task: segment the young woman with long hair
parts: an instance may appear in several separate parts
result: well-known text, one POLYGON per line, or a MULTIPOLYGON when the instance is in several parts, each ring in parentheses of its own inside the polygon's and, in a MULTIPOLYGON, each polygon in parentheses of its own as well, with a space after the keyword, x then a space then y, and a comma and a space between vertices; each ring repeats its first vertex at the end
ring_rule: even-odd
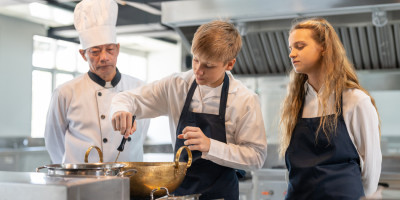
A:
POLYGON ((294 68, 290 73, 290 82, 288 86, 288 93, 282 105, 280 125, 282 130, 280 149, 280 155, 285 157, 286 164, 289 174, 289 181, 286 199, 358 199, 362 196, 368 196, 376 191, 380 175, 382 158, 380 146, 380 128, 379 117, 374 100, 364 88, 360 85, 354 69, 338 36, 331 24, 323 18, 311 18, 295 23, 291 28, 289 38, 290 57, 294 68))

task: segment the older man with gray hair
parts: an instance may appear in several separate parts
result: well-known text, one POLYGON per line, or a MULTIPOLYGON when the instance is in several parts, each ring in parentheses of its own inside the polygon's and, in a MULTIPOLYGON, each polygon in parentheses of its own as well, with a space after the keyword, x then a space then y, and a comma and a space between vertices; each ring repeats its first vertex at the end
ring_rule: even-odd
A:
MULTIPOLYGON (((46 146, 53 163, 83 163, 86 150, 91 146, 97 146, 102 150, 104 162, 113 162, 117 157, 118 153, 117 149, 123 136, 116 134, 112 127, 109 114, 111 101, 116 94, 122 91, 135 88, 145 84, 138 79, 120 73, 116 66, 120 48, 120 44, 116 42, 116 24, 118 12, 118 6, 114 0, 84 0, 77 4, 74 13, 74 24, 79 36, 82 47, 79 51, 82 57, 89 65, 88 72, 56 88, 53 94, 48 112, 45 133, 46 146)), ((130 162, 143 160, 143 144, 149 124, 148 118, 136 121, 138 133, 127 138, 126 149, 119 156, 118 160, 130 162)), ((100 158, 95 154, 90 154, 88 162, 97 162, 100 158)))

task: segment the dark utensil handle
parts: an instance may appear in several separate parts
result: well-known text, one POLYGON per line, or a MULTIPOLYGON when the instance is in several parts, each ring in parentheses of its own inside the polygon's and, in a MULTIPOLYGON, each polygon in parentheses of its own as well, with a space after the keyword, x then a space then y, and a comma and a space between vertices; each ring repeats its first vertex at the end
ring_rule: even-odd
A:
POLYGON ((124 146, 126 142, 127 139, 124 137, 123 136, 121 143, 117 149, 119 151, 123 151, 124 150, 124 146))
MULTIPOLYGON (((121 143, 117 149, 117 150, 121 152, 122 151, 124 150, 124 147, 127 139, 123 136, 121 143)), ((132 121, 132 126, 133 126, 136 116, 134 115, 133 114, 132 121)))

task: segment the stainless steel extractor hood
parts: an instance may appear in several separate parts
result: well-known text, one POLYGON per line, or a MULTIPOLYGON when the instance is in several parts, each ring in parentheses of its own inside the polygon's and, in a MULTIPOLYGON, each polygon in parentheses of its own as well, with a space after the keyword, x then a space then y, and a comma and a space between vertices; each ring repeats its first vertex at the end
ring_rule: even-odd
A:
POLYGON ((331 0, 327 1, 313 0, 282 0, 278 1, 252 0, 205 0, 195 1, 171 1, 162 3, 162 23, 175 29, 181 36, 186 49, 190 52, 190 46, 193 35, 199 25, 215 19, 228 19, 236 24, 243 37, 243 47, 237 59, 237 64, 232 73, 247 75, 274 75, 285 74, 291 67, 287 41, 289 29, 294 19, 303 17, 320 16, 327 18, 334 26, 346 49, 349 57, 357 70, 372 70, 393 69, 398 70, 400 66, 400 1, 390 0, 331 0))

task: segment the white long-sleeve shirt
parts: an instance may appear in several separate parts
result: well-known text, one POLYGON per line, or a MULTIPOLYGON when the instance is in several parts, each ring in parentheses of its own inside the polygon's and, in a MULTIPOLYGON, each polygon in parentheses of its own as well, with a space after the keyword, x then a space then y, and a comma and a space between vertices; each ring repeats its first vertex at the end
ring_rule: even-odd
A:
MULTIPOLYGON (((258 96, 253 92, 248 89, 239 81, 233 78, 231 73, 227 72, 230 81, 225 119, 226 135, 227 143, 220 142, 216 140, 211 139, 210 149, 208 153, 203 153, 202 158, 209 160, 221 165, 233 168, 244 169, 256 169, 262 167, 266 158, 267 144, 266 135, 258 96)), ((175 146, 176 136, 176 129, 187 94, 190 87, 195 78, 192 70, 186 72, 172 75, 135 90, 131 90, 120 93, 113 98, 111 106, 111 116, 118 111, 127 111, 135 114, 138 119, 145 118, 150 118, 165 115, 169 116, 170 130, 173 148, 175 146)), ((216 88, 212 88, 205 86, 198 86, 195 91, 190 107, 190 111, 200 113, 205 113, 218 115, 222 85, 216 88)))
MULTIPOLYGON (((376 191, 377 189, 381 171, 382 155, 380 145, 379 122, 377 113, 375 107, 372 105, 370 97, 362 91, 358 89, 346 89, 343 93, 343 117, 350 137, 359 155, 360 159, 363 187, 364 185, 364 191, 366 196, 370 195, 376 191)), ((319 98, 319 95, 307 81, 305 84, 306 94, 302 117, 307 118, 320 117, 323 111, 318 109, 318 106, 321 102, 319 98)), ((332 93, 328 101, 328 105, 331 110, 326 114, 333 114, 334 96, 332 93)))

